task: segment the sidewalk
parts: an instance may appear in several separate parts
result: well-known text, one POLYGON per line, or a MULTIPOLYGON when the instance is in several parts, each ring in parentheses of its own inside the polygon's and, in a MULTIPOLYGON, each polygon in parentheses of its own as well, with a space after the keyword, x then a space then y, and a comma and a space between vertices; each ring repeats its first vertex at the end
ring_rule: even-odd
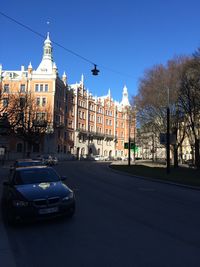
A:
MULTIPOLYGON (((14 258, 9 242, 6 229, 4 225, 3 219, 2 217, 1 204, 0 206, 0 266, 3 267, 16 267, 15 261, 14 258)), ((5 170, 11 166, 9 165, 5 165, 2 169, 2 165, 0 168, 1 168, 0 175, 2 179, 0 181, 0 198, 1 200, 2 192, 2 191, 4 175, 6 175, 7 170, 5 170)))

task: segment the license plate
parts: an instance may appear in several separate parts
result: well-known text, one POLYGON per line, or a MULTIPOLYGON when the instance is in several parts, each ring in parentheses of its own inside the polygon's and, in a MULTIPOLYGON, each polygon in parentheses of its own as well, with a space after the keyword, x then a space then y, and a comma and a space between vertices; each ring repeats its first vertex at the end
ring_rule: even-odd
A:
POLYGON ((39 210, 39 214, 47 214, 54 213, 58 211, 58 207, 51 207, 53 208, 49 208, 41 209, 39 210))

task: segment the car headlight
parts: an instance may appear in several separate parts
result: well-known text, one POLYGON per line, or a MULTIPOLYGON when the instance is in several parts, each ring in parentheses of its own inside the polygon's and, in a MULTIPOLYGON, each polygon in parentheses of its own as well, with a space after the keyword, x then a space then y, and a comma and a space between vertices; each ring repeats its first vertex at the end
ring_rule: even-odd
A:
POLYGON ((28 202, 26 201, 18 200, 14 200, 13 202, 13 206, 18 207, 27 207, 28 206, 28 202))
POLYGON ((73 199, 74 195, 73 192, 69 192, 69 194, 67 196, 63 197, 62 201, 69 201, 67 200, 73 199))

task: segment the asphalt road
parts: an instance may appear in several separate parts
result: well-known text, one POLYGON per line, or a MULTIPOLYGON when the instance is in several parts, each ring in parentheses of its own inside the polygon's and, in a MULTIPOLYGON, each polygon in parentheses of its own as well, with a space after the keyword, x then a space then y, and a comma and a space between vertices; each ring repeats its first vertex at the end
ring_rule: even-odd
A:
POLYGON ((108 167, 108 163, 90 162, 72 162, 59 163, 56 169, 63 175, 69 176, 66 182, 75 191, 77 202, 77 210, 73 219, 60 219, 23 225, 18 227, 11 227, 5 226, 9 242, 17 267, 107 267, 171 267, 175 266, 188 267, 200 267, 200 191, 140 179, 112 171, 108 167))

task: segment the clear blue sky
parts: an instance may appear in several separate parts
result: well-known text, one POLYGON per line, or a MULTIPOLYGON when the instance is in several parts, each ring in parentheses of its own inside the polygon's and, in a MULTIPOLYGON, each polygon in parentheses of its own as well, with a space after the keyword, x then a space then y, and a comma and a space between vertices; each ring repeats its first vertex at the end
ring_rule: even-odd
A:
MULTIPOLYGON (((99 76, 91 76, 92 65, 54 45, 54 60, 57 65, 60 77, 65 70, 70 84, 79 81, 82 73, 85 77, 85 85, 93 95, 101 96, 107 94, 110 87, 113 99, 121 101, 122 89, 126 83, 130 97, 137 93, 139 79, 143 76, 144 70, 149 68, 156 64, 165 63, 176 55, 190 55, 200 46, 200 0, 102 0, 98 1, 90 0, 58 0, 54 1, 40 0, 29 1, 21 0, 1 1, 0 11, 37 31, 43 35, 50 31, 50 38, 56 42, 97 64, 100 71, 99 76), (46 21, 50 21, 50 26, 47 25, 46 21)), ((42 57, 43 39, 0 15, 1 34, 0 45, 0 62, 4 69, 18 70, 21 65, 28 66, 30 60, 35 70, 39 64, 42 57)))

